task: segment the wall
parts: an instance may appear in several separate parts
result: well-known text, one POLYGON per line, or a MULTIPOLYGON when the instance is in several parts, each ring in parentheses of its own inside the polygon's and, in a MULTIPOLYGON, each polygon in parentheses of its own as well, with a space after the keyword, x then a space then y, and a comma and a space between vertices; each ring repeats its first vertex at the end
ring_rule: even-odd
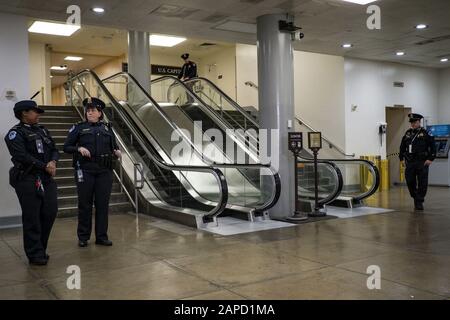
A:
POLYGON ((344 59, 341 57, 329 55, 311 53, 298 51, 294 51, 294 76, 295 114, 317 130, 321 130, 323 135, 340 147, 345 149, 345 120, 344 103, 345 99, 344 90, 344 59))
POLYGON ((207 78, 213 82, 227 94, 232 98, 236 99, 236 46, 232 46, 219 50, 219 51, 203 57, 200 61, 196 61, 199 66, 198 72, 200 76, 207 78))
POLYGON ((258 85, 257 60, 257 47, 253 45, 236 44, 236 92, 237 102, 242 106, 258 106, 258 92, 255 88, 245 85, 245 82, 250 81, 258 85))
POLYGON ((438 103, 439 107, 438 112, 439 119, 438 124, 450 124, 450 68, 446 69, 440 70, 439 75, 439 94, 438 103))
POLYGON ((27 21, 26 17, 11 15, 0 13, 0 114, 0 178, 2 191, 0 194, 0 228, 9 222, 6 220, 15 220, 20 221, 20 219, 8 219, 12 216, 16 217, 20 216, 20 210, 17 198, 13 190, 9 185, 8 180, 8 172, 11 165, 10 156, 3 139, 7 132, 17 121, 14 117, 12 111, 15 101, 30 98, 28 44, 27 21), (16 90, 17 100, 10 101, 5 99, 5 90, 16 90))
POLYGON ((354 153, 358 155, 380 155, 385 159, 385 145, 381 146, 378 131, 379 122, 385 122, 385 106, 403 105, 412 108, 412 111, 424 115, 429 124, 437 123, 438 119, 438 91, 439 85, 438 70, 403 65, 392 63, 378 62, 356 59, 345 59, 345 108, 346 140, 347 152, 354 153), (392 85, 394 81, 404 82, 404 88, 397 88, 392 85), (353 105, 357 106, 356 111, 352 111, 353 105))
POLYGON ((51 93, 50 65, 50 52, 46 48, 45 44, 41 43, 29 42, 29 75, 30 87, 29 98, 42 88, 44 88, 44 92, 42 92, 33 99, 39 104, 48 105, 52 103, 51 98, 52 98, 51 93))
MULTIPOLYGON (((304 52, 294 50, 294 80, 295 114, 300 117, 313 127, 323 131, 324 136, 332 137, 332 141, 343 148, 345 144, 344 88, 344 61, 342 57, 304 52), (331 115, 333 121, 329 121, 331 115)), ((236 46, 236 64, 237 102, 242 106, 253 106, 258 107, 258 91, 254 88, 245 85, 246 80, 258 84, 257 65, 257 48, 253 45, 240 45, 236 46)))

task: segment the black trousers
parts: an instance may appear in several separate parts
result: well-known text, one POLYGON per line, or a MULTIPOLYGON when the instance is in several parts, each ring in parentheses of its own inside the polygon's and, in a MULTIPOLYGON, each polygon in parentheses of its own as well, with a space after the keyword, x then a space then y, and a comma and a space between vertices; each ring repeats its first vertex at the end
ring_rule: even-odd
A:
POLYGON ((110 196, 112 188, 113 176, 112 170, 105 169, 93 171, 83 170, 83 182, 79 182, 75 173, 75 178, 77 182, 78 198, 78 207, 79 211, 78 218, 78 227, 77 232, 79 240, 85 241, 90 239, 92 228, 92 215, 93 203, 95 206, 95 235, 97 240, 107 240, 108 238, 107 232, 108 226, 108 211, 110 196))
POLYGON ((405 176, 409 191, 412 198, 417 202, 423 202, 427 192, 428 184, 428 180, 429 166, 425 166, 423 161, 415 161, 406 163, 405 176))
POLYGON ((26 254, 29 259, 44 258, 46 254, 48 240, 58 211, 57 196, 57 186, 54 180, 49 178, 42 181, 45 191, 42 197, 37 194, 35 183, 37 177, 29 175, 18 181, 15 190, 21 206, 22 211, 23 239, 24 249, 26 254))

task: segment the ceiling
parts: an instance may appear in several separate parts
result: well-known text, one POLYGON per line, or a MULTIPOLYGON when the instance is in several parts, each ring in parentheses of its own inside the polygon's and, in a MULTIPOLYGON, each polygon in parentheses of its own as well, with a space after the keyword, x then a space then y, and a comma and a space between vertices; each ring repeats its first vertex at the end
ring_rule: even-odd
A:
MULTIPOLYGON (((51 47, 51 65, 56 66, 67 65, 67 69, 76 73, 84 69, 91 69, 102 64, 115 57, 124 55, 127 51, 127 32, 123 30, 93 26, 84 26, 70 37, 63 37, 50 35, 31 33, 29 35, 29 41, 46 44, 51 47), (82 56, 83 60, 76 62, 63 60, 68 55, 72 55, 82 56)), ((226 47, 232 46, 235 44, 215 41, 196 39, 188 39, 177 46, 169 48, 152 46, 151 49, 152 54, 170 55, 178 57, 183 53, 188 52, 196 59, 200 59, 205 56, 216 52, 226 47)), ((61 85, 67 78, 67 71, 52 71, 52 88, 61 85)), ((30 19, 29 24, 31 25, 34 19, 30 19)))
MULTIPOLYGON (((382 29, 373 31, 366 28, 366 7, 337 0, 223 0, 219 1, 203 0, 171 0, 167 1, 149 0, 100 0, 96 1, 80 0, 78 2, 82 10, 82 25, 110 27, 120 30, 141 30, 150 32, 184 36, 191 38, 238 43, 256 44, 256 34, 218 30, 217 26, 227 21, 255 23, 258 16, 270 13, 289 13, 295 15, 296 25, 301 26, 306 37, 294 45, 297 50, 395 62, 431 67, 449 67, 439 61, 439 57, 450 56, 450 0, 379 0, 374 3, 381 7, 382 29), (100 17, 89 10, 94 4, 105 8, 106 12, 100 17), (429 29, 420 31, 413 28, 417 23, 425 23, 430 25, 429 29), (345 50, 340 47, 343 42, 353 42, 354 48, 345 50), (399 50, 406 51, 406 56, 396 57, 394 53, 399 50)), ((74 0, 0 0, 0 11, 28 16, 34 18, 63 21, 67 19, 66 9, 74 0)), ((119 48, 111 45, 108 33, 78 45, 88 48, 100 45, 109 54, 114 55, 119 48)), ((126 36, 124 32, 118 31, 117 38, 126 36)), ((69 38, 75 39, 76 35, 69 38)), ((94 37, 96 32, 92 30, 94 37)))

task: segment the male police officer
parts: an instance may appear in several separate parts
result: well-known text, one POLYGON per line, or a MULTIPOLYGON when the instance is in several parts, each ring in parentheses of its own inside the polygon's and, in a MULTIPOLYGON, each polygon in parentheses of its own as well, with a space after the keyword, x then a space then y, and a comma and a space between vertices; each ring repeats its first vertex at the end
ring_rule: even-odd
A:
POLYGON ((179 75, 178 74, 178 78, 184 81, 197 77, 197 67, 195 63, 189 60, 189 55, 190 54, 186 53, 182 55, 181 56, 181 57, 184 61, 185 62, 179 75))
POLYGON ((402 139, 399 156, 401 161, 405 160, 406 166, 405 176, 410 194, 414 201, 416 211, 417 210, 423 210, 423 203, 427 191, 429 166, 435 158, 436 154, 436 150, 434 141, 434 137, 430 136, 426 130, 422 128, 420 122, 423 116, 419 114, 412 113, 408 115, 411 126, 407 131, 402 139))
POLYGON ((73 165, 75 169, 75 175, 78 193, 78 207, 79 211, 78 220, 78 235, 80 247, 86 247, 90 238, 92 226, 92 208, 94 202, 95 204, 95 227, 96 245, 112 246, 112 242, 108 238, 107 232, 108 226, 108 209, 113 180, 113 156, 120 157, 120 152, 117 147, 114 135, 109 125, 103 122, 103 110, 106 104, 98 98, 88 98, 83 101, 85 109, 85 116, 86 120, 75 125, 70 130, 64 145, 64 152, 74 154, 74 160, 73 165))
POLYGON ((46 252, 49 237, 57 212, 57 186, 53 179, 56 173, 56 164, 59 158, 58 151, 52 138, 46 128, 38 124, 40 114, 44 112, 32 99, 16 103, 14 107, 14 114, 21 122, 10 129, 5 139, 8 148, 14 165, 10 170, 10 185, 14 187, 22 209, 23 237, 24 249, 31 265, 46 265, 49 258, 46 252))

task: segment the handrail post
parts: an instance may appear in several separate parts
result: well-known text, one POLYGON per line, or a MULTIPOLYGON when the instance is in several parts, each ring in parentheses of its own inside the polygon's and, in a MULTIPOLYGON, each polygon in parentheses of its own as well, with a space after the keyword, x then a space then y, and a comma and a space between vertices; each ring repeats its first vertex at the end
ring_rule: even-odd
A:
POLYGON ((142 163, 135 163, 134 166, 134 181, 133 181, 135 192, 135 211, 136 215, 139 215, 139 211, 138 206, 139 208, 138 199, 138 190, 142 189, 144 185, 143 176, 143 167, 142 163))

